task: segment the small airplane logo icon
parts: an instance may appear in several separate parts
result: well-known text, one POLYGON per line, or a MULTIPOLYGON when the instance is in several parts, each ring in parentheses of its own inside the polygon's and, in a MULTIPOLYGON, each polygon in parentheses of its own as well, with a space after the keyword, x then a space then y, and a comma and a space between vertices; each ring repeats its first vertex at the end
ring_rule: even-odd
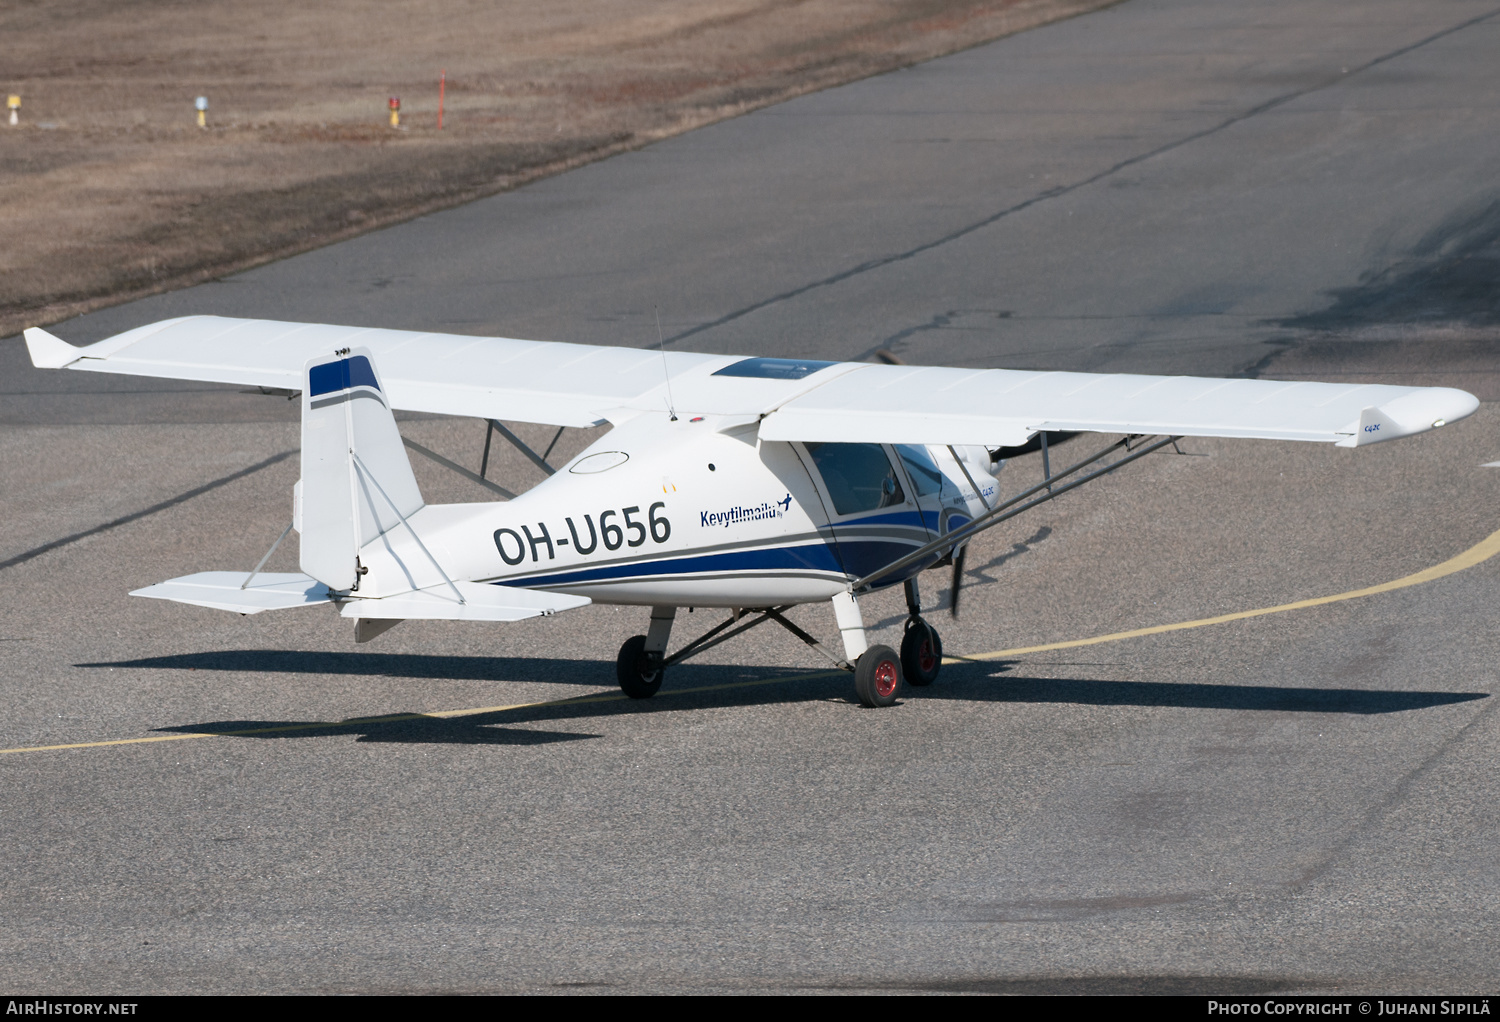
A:
POLYGON ((777 505, 782 507, 784 513, 788 510, 792 499, 789 492, 782 501, 775 502, 777 505))

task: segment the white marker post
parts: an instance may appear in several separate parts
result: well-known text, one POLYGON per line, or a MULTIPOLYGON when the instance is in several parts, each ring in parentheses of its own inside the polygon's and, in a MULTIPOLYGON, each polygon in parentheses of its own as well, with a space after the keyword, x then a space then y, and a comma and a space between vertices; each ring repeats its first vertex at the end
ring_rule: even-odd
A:
POLYGON ((10 112, 9 117, 9 122, 12 127, 19 125, 18 111, 21 105, 21 97, 18 95, 9 95, 7 104, 10 112))
POLYGON ((195 105, 197 112, 198 127, 206 129, 206 112, 208 108, 208 103, 207 98, 203 96, 198 96, 195 101, 195 105))

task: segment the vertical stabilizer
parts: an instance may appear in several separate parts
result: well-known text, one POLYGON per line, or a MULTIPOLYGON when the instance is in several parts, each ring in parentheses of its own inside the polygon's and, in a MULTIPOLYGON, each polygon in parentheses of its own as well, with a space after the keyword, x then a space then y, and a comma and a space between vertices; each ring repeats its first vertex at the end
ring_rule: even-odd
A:
POLYGON ((357 553, 365 543, 394 528, 424 505, 387 399, 368 349, 355 348, 312 360, 305 368, 302 400, 301 565, 304 572, 338 592, 357 587, 357 553))

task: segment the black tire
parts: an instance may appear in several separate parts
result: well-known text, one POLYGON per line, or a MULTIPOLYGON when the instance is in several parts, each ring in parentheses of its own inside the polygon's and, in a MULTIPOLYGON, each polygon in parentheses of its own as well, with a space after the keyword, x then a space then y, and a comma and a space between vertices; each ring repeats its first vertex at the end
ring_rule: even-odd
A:
POLYGON ((900 655, 905 680, 913 686, 924 687, 930 685, 937 679, 942 663, 942 644, 937 630, 920 618, 908 619, 900 655))
POLYGON ((661 653, 647 652, 645 648, 646 637, 640 635, 629 638, 622 646, 617 659, 617 679, 624 693, 632 699, 645 699, 654 695, 661 688, 664 672, 661 653))
POLYGON ((895 703, 900 691, 902 678, 900 659, 889 646, 876 645, 868 648, 858 659, 855 669, 855 692, 862 705, 873 708, 889 706, 895 703))

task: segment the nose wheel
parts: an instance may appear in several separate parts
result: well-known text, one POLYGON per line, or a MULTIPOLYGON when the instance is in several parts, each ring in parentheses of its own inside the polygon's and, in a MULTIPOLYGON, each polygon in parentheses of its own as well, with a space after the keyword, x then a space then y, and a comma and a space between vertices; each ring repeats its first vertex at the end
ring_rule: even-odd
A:
POLYGON ((910 684, 920 687, 930 685, 936 680, 942 664, 942 645, 938 631, 920 617, 907 618, 904 637, 901 646, 900 658, 905 678, 910 684))
POLYGON ((636 635, 627 640, 621 647, 617 660, 617 678, 623 692, 632 699, 643 699, 651 697, 661 688, 664 672, 663 657, 661 653, 646 651, 647 636, 636 635))

